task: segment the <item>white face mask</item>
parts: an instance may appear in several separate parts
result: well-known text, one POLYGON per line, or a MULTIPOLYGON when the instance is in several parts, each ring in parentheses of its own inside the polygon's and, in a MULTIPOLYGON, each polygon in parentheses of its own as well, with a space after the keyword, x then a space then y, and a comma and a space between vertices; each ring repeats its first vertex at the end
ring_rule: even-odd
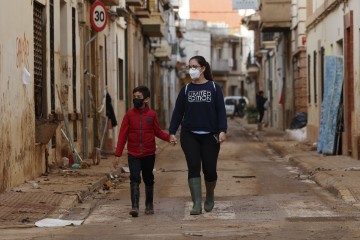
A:
POLYGON ((193 79, 199 79, 200 77, 200 70, 196 69, 194 69, 190 68, 189 70, 189 74, 191 78, 191 79, 195 80, 193 79))

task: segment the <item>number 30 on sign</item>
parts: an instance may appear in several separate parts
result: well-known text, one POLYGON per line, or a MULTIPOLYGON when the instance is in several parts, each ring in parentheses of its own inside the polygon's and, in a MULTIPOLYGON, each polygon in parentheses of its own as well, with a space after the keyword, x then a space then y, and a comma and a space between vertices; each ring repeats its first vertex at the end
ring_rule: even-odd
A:
POLYGON ((90 13, 90 19, 93 29, 99 32, 105 29, 107 22, 108 18, 106 10, 103 2, 97 1, 91 6, 90 13))

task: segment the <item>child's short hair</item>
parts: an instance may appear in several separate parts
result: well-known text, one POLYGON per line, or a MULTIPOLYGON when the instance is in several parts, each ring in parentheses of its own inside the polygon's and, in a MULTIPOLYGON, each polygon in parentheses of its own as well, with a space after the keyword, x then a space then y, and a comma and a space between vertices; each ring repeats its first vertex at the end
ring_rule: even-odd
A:
POLYGON ((133 93, 137 92, 141 92, 143 96, 144 99, 150 97, 150 91, 148 87, 144 86, 137 86, 139 87, 135 87, 133 91, 133 93))

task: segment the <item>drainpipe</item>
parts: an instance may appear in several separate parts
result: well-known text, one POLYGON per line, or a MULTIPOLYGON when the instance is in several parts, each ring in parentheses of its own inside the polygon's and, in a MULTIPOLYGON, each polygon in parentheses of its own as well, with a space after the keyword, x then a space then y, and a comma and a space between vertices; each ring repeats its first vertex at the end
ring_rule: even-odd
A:
POLYGON ((84 52, 84 107, 83 126, 83 144, 84 158, 87 159, 88 157, 88 140, 87 142, 88 136, 88 130, 87 115, 88 115, 87 111, 87 107, 89 102, 88 83, 88 77, 90 74, 88 71, 88 63, 87 58, 88 48, 91 42, 95 40, 97 36, 97 32, 90 40, 86 42, 84 52))

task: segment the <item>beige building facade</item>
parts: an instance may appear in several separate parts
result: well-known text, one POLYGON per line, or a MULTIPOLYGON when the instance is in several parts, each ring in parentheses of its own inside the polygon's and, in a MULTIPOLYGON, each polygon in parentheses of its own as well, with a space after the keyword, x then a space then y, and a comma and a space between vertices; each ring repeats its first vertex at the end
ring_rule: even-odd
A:
MULTIPOLYGON (((153 94, 152 105, 159 113, 170 107, 162 104, 159 98, 169 87, 163 90, 161 82, 167 79, 163 69, 164 63, 176 57, 177 51, 172 56, 170 44, 151 46, 154 40, 161 42, 169 28, 173 28, 175 42, 178 29, 174 24, 165 29, 163 15, 168 14, 174 23, 178 1, 154 0, 104 0, 100 1, 86 0, 40 0, 28 1, 16 0, 10 2, 1 10, 0 45, 0 132, 2 136, 0 143, 0 192, 34 178, 48 171, 53 167, 63 166, 63 157, 68 158, 71 164, 79 162, 80 168, 82 160, 97 159, 100 147, 103 153, 113 153, 120 125, 125 112, 132 106, 132 89, 140 84, 149 86, 153 94), (96 29, 90 20, 95 18, 105 22, 103 30, 96 29), (110 109, 106 103, 110 103, 117 122, 117 127, 106 112, 110 109), (91 7, 99 3, 103 6, 100 11, 91 7)), ((171 83, 173 96, 178 87, 175 83, 179 81, 174 71, 171 83)))
MULTIPOLYGON (((358 106, 360 103, 358 98, 359 86, 359 38, 359 23, 357 14, 360 10, 360 1, 340 1, 330 0, 328 1, 308 1, 307 14, 307 48, 308 70, 308 111, 309 115, 308 124, 308 139, 315 142, 319 140, 319 132, 321 120, 321 109, 324 96, 324 92, 327 82, 325 69, 326 61, 322 60, 329 56, 337 56, 344 59, 342 93, 339 112, 342 116, 338 122, 342 126, 339 130, 339 146, 335 149, 334 154, 347 155, 360 159, 359 140, 359 115, 358 106)), ((330 118, 337 118, 340 116, 334 113, 330 118)))
MULTIPOLYGON (((115 98, 119 93, 117 89, 116 73, 117 66, 115 56, 124 57, 124 46, 116 51, 116 45, 124 41, 124 36, 125 23, 115 13, 117 7, 121 7, 119 1, 106 1, 104 6, 108 14, 107 24, 102 32, 93 31, 90 21, 91 2, 87 1, 56 1, 52 0, 22 1, 17 0, 9 3, 2 11, 3 23, 10 22, 5 19, 13 19, 10 26, 2 25, 1 30, 1 74, 0 89, 2 98, 0 104, 2 113, 0 127, 2 135, 0 159, 1 177, 0 187, 1 191, 47 172, 53 166, 61 166, 63 157, 70 157, 70 162, 88 158, 94 153, 95 146, 99 146, 101 119, 106 117, 105 109, 102 105, 105 95, 105 90, 115 98), (80 154, 75 156, 72 153, 73 149, 80 154), (14 15, 22 16, 14 19, 14 15)), ((123 103, 114 101, 116 115, 124 108, 123 103)))

